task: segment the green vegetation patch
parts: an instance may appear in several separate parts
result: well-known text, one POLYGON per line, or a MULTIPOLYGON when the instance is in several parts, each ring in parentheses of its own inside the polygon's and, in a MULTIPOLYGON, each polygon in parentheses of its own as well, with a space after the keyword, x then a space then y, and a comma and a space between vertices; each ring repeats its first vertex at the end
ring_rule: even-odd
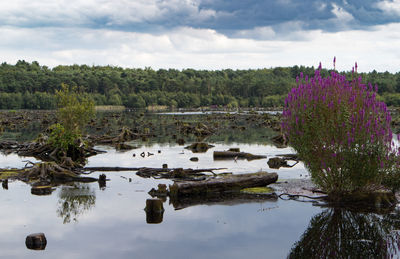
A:
POLYGON ((274 189, 269 187, 254 187, 252 188, 245 188, 240 191, 241 193, 252 194, 270 194, 274 193, 274 189))
POLYGON ((9 179, 9 178, 17 176, 20 172, 21 171, 14 170, 16 171, 9 170, 11 171, 1 171, 0 174, 0 180, 2 180, 9 179))

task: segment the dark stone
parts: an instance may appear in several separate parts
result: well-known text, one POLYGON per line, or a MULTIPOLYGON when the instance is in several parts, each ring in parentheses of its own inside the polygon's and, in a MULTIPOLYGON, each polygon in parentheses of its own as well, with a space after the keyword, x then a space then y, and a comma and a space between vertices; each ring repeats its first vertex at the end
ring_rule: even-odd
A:
POLYGON ((29 249, 36 250, 44 250, 47 244, 47 241, 45 236, 44 233, 35 233, 27 236, 26 239, 25 243, 27 248, 29 249))
POLYGON ((192 157, 191 156, 190 161, 196 162, 199 161, 199 158, 197 157, 192 157))

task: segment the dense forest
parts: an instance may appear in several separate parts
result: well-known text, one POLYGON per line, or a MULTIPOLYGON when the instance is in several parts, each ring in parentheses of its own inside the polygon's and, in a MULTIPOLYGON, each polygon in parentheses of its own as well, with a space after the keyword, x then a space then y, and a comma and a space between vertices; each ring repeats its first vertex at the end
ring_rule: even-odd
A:
MULTIPOLYGON (((96 105, 122 105, 133 108, 142 108, 147 106, 158 105, 181 108, 207 106, 234 107, 281 107, 288 91, 295 85, 296 78, 301 72, 311 77, 314 73, 315 67, 294 66, 290 67, 279 67, 267 69, 247 70, 234 70, 228 69, 215 71, 187 69, 182 70, 170 69, 164 69, 154 70, 150 68, 136 69, 107 66, 92 66, 82 65, 58 66, 51 69, 36 62, 19 61, 14 65, 4 63, 0 64, 0 109, 53 109, 56 105, 54 94, 56 90, 60 89, 62 83, 75 87, 81 92, 87 94, 95 101, 96 105)), ((388 72, 380 73, 373 71, 369 73, 361 73, 363 81, 378 85, 378 92, 381 99, 385 101, 387 105, 400 106, 400 72, 393 74, 388 72)), ((321 72, 328 74, 328 69, 321 72)))

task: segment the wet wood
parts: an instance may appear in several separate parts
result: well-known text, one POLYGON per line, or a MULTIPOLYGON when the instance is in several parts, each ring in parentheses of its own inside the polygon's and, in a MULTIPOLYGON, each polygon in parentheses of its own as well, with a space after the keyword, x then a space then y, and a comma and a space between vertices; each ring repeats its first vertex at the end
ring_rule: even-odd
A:
POLYGON ((227 151, 214 151, 213 155, 214 159, 215 160, 234 159, 245 159, 249 160, 266 158, 266 156, 262 155, 254 155, 250 153, 243 152, 227 151))
POLYGON ((170 192, 170 196, 191 195, 203 195, 209 193, 216 193, 231 192, 240 191, 240 189, 254 187, 263 187, 269 184, 276 182, 279 176, 275 173, 259 172, 258 173, 246 174, 234 175, 212 178, 202 181, 184 181, 180 182, 176 181, 174 184, 169 186, 170 192))
POLYGON ((177 168, 165 168, 163 165, 163 168, 154 168, 142 167, 138 168, 136 167, 86 167, 81 169, 81 171, 91 171, 89 172, 98 171, 104 172, 132 171, 137 171, 136 174, 137 175, 144 178, 148 178, 152 177, 158 179, 172 179, 195 180, 203 180, 209 177, 203 173, 210 173, 214 176, 218 175, 212 171, 227 169, 225 168, 215 168, 195 169, 187 168, 189 169, 177 168))

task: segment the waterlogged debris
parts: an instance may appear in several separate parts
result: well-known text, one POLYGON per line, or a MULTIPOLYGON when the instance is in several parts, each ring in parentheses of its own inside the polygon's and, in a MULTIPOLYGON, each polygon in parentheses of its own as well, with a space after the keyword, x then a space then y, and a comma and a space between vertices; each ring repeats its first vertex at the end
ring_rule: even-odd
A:
POLYGON ((157 190, 153 188, 147 193, 153 197, 163 198, 168 196, 169 192, 167 188, 166 184, 158 184, 158 188, 157 190))
POLYGON ((123 143, 117 143, 115 146, 116 150, 119 151, 126 151, 134 149, 137 149, 138 147, 123 143))
POLYGON ((213 156, 214 160, 226 160, 235 159, 233 160, 240 159, 245 159, 249 160, 260 159, 266 158, 268 156, 260 155, 255 155, 250 153, 242 152, 228 151, 230 150, 226 151, 214 151, 213 156))
POLYGON ((32 191, 31 189, 32 194, 41 195, 48 194, 53 190, 49 190, 48 187, 54 186, 65 183, 72 182, 94 182, 98 180, 97 178, 89 177, 82 177, 78 170, 73 170, 63 167, 59 165, 54 162, 44 162, 42 163, 31 163, 24 168, 20 169, 0 169, 0 178, 2 178, 4 184, 4 181, 10 179, 15 180, 19 180, 32 185, 33 186, 32 191))
POLYGON ((272 157, 274 158, 270 158, 267 163, 270 168, 275 169, 279 169, 280 167, 284 167, 289 168, 293 167, 299 163, 299 161, 297 161, 292 165, 290 165, 286 162, 293 159, 288 158, 272 157))
POLYGON ((210 193, 239 192, 242 188, 259 187, 264 187, 269 184, 277 182, 278 176, 276 173, 259 172, 257 173, 247 174, 233 175, 221 177, 212 178, 202 181, 177 181, 172 185, 169 186, 170 192, 170 196, 199 195, 206 195, 210 193))
POLYGON ((284 134, 280 134, 280 135, 275 136, 271 138, 271 141, 279 148, 283 148, 287 147, 287 143, 288 145, 286 138, 282 135, 284 134))
POLYGON ((194 153, 204 153, 206 152, 211 148, 215 146, 202 142, 195 142, 190 145, 185 147, 185 149, 189 149, 190 150, 194 153))
POLYGON ((177 168, 140 168, 136 174, 141 177, 148 178, 152 177, 158 179, 175 179, 186 180, 199 181, 207 179, 209 177, 203 173, 208 172, 215 176, 217 175, 212 171, 225 169, 227 168, 217 168, 199 169, 195 169, 187 168, 189 169, 177 168))

